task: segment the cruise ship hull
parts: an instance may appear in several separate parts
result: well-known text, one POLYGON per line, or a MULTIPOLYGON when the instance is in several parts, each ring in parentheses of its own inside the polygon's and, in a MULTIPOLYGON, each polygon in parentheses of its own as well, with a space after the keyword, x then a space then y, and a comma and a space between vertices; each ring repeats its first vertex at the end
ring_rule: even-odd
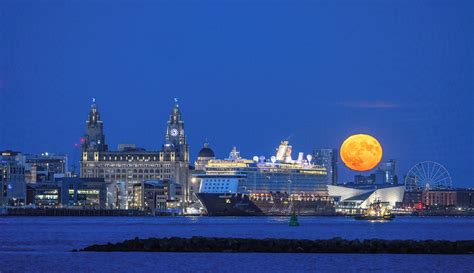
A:
POLYGON ((320 215, 335 215, 335 210, 330 201, 324 198, 300 198, 291 200, 286 194, 268 194, 256 197, 243 194, 230 194, 208 193, 196 193, 197 196, 205 208, 209 216, 263 216, 267 215, 280 216, 290 215, 294 213, 301 215, 315 216, 320 215))

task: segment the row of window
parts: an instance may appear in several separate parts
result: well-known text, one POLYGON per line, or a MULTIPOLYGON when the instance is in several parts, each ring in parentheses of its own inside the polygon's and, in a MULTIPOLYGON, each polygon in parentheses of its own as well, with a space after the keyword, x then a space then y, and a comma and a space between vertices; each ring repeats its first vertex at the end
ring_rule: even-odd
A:
MULTIPOLYGON (((158 157, 156 156, 150 157, 152 156, 102 156, 102 160, 106 161, 106 160, 110 161, 114 160, 115 161, 126 161, 130 160, 147 161, 155 161, 160 160, 160 156, 162 158, 166 155, 162 154, 158 157)), ((174 156, 176 154, 173 152, 171 152, 170 156, 174 156)))
POLYGON ((135 175, 131 176, 121 175, 105 175, 104 178, 106 179, 125 180, 140 179, 138 180, 149 179, 162 179, 171 178, 171 175, 135 175))
POLYGON ((205 179, 205 182, 209 182, 207 181, 214 182, 229 182, 232 180, 228 179, 205 179))
POLYGON ((152 170, 148 170, 142 171, 144 170, 138 170, 134 169, 132 172, 132 170, 128 170, 128 172, 125 170, 115 170, 105 169, 107 170, 101 169, 87 169, 83 171, 87 173, 98 173, 102 174, 104 173, 111 174, 115 174, 113 173, 120 175, 120 173, 125 174, 144 174, 142 173, 146 174, 151 173, 149 174, 158 173, 172 173, 172 170, 170 169, 162 169, 152 170))
POLYGON ((118 174, 123 173, 141 173, 139 174, 146 173, 144 174, 151 173, 169 173, 172 171, 169 169, 144 169, 146 170, 140 169, 132 169, 134 170, 128 169, 129 170, 123 169, 115 169, 117 170, 111 169, 107 169, 106 172, 109 173, 114 173, 118 174))
POLYGON ((229 190, 229 188, 227 187, 204 187, 204 190, 220 190, 218 189, 223 190, 229 190))
MULTIPOLYGON (((168 164, 170 163, 166 164, 101 164, 97 166, 99 166, 103 168, 147 168, 155 168, 153 169, 160 168, 168 168, 172 166, 172 164, 168 164)), ((86 167, 96 167, 97 165, 95 164, 86 164, 86 167)))
POLYGON ((6 173, 15 174, 23 174, 25 173, 25 169, 20 167, 18 168, 4 168, 0 169, 0 172, 3 172, 3 174, 8 174, 6 173))
POLYGON ((228 182, 224 184, 225 183, 217 183, 207 182, 203 185, 208 186, 220 186, 222 185, 229 186, 229 183, 228 182))

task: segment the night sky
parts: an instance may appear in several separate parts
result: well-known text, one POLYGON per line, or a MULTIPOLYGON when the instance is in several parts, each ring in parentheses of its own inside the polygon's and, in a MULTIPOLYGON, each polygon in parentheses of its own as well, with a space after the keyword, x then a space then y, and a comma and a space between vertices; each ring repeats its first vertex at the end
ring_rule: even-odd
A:
MULTIPOLYGON (((94 96, 105 124, 106 141, 113 150, 120 143, 134 143, 141 147, 158 150, 164 142, 165 127, 175 97, 179 97, 193 162, 206 137, 219 157, 225 157, 235 144, 244 156, 272 155, 281 140, 289 138, 295 152, 311 152, 313 148, 338 148, 346 137, 354 133, 367 133, 377 137, 384 149, 384 160, 395 158, 399 163, 398 176, 402 177, 412 164, 425 160, 433 160, 443 164, 450 171, 455 187, 473 186, 473 102, 474 78, 473 65, 474 1, 420 1, 416 0, 378 1, 219 1, 128 1, 0 1, 0 150, 11 149, 29 153, 49 152, 66 153, 73 159, 80 159, 74 145, 84 133, 87 114, 94 96)), ((339 162, 341 182, 351 180, 354 174, 339 162)))

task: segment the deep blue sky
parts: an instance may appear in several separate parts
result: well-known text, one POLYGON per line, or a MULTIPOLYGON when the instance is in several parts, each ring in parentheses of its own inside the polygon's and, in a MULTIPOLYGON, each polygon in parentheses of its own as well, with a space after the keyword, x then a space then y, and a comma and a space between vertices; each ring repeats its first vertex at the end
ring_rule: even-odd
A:
MULTIPOLYGON (((384 149, 384 159, 398 159, 400 178, 416 161, 437 160, 449 169, 455 186, 473 186, 473 57, 473 1, 425 1, 411 0, 389 1, 195 1, 143 1, 139 3, 119 1, 0 1, 0 149, 11 149, 34 153, 45 151, 63 153, 78 158, 72 147, 84 133, 85 120, 92 97, 96 97, 105 125, 107 143, 114 149, 118 143, 134 143, 148 149, 159 149, 163 143, 165 127, 174 97, 179 97, 193 159, 207 137, 219 157, 225 157, 233 145, 238 146, 244 156, 272 154, 279 141, 289 136, 295 151, 309 152, 314 148, 339 147, 344 138, 354 133, 368 133, 378 138, 384 149)), ((341 181, 351 180, 354 174, 340 163, 341 181)))

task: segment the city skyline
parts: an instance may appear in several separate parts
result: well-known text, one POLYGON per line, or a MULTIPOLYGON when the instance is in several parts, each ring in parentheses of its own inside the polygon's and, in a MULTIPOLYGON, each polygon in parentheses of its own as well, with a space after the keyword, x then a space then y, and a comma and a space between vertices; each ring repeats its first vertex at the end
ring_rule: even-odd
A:
POLYGON ((474 272, 474 38, 474 0, 255 0, 249 1, 169 0, 0 0, 0 272, 346 272, 474 272))
MULTIPOLYGON (((425 160, 438 161, 450 171, 455 187, 472 187, 473 159, 472 64, 468 61, 472 53, 469 37, 469 5, 423 6, 405 10, 400 3, 372 4, 349 6, 339 2, 337 6, 312 3, 290 5, 285 3, 269 7, 248 3, 224 4, 217 14, 210 4, 167 4, 167 13, 162 12, 163 3, 149 4, 147 8, 133 4, 85 6, 79 3, 72 5, 60 4, 19 6, 5 5, 0 24, 6 26, 1 37, 0 66, 0 98, 2 102, 0 126, 9 129, 0 135, 0 148, 32 153, 49 152, 67 153, 73 159, 74 144, 84 132, 84 123, 91 98, 96 97, 105 123, 105 134, 112 149, 120 143, 133 143, 148 149, 158 148, 162 144, 170 107, 174 97, 180 98, 193 162, 206 137, 220 159, 235 145, 248 157, 258 154, 270 155, 281 140, 289 137, 296 150, 308 153, 317 148, 339 148, 343 140, 351 134, 365 133, 378 137, 384 149, 384 161, 393 158, 398 159, 398 174, 401 178, 412 165, 425 160), (109 18, 102 17, 103 10, 109 11, 109 18)), ((351 180, 355 174, 339 163, 340 182, 351 180)))
MULTIPOLYGON (((74 144, 74 150, 73 154, 61 153, 55 153, 55 151, 41 151, 44 152, 54 154, 65 154, 69 156, 69 165, 76 169, 72 170, 79 173, 78 167, 81 154, 81 146, 84 140, 83 136, 81 135, 74 144)), ((154 146, 148 147, 141 146, 139 141, 125 142, 115 141, 114 144, 107 149, 111 151, 120 150, 119 146, 132 144, 139 148, 145 148, 147 151, 161 149, 161 146, 165 144, 167 140, 164 140, 166 134, 164 132, 163 136, 162 143, 154 146)), ((338 183, 355 182, 355 176, 363 174, 367 175, 375 172, 380 165, 393 159, 399 161, 398 159, 392 158, 388 158, 384 156, 382 161, 374 167, 366 171, 362 171, 348 170, 354 174, 351 178, 350 174, 345 180, 338 180, 338 183)), ((336 149, 338 152, 340 147, 318 147, 308 151, 299 149, 297 148, 294 152, 294 156, 299 152, 303 152, 306 154, 312 154, 315 149, 336 149)), ((243 154, 244 158, 252 159, 255 156, 268 156, 267 159, 274 153, 265 154, 257 152, 250 154, 243 154)), ((91 98, 90 103, 90 109, 97 108, 98 110, 101 108, 99 102, 96 101, 96 98, 91 98)), ((401 172, 398 167, 396 174, 399 178, 399 183, 404 183, 404 177, 408 170, 404 172, 401 172)), ((213 148, 207 138, 201 143, 204 144, 191 150, 200 150, 205 145, 213 148)), ((339 153, 337 154, 338 160, 338 169, 345 168, 349 169, 342 161, 339 153)), ((216 151, 217 158, 227 158, 228 151, 216 151)), ((172 108, 179 106, 178 98, 173 98, 170 104, 172 108)), ((191 156, 189 164, 193 165, 196 158, 197 158, 197 154, 191 156)), ((109 136, 104 144, 111 144, 110 138, 115 139, 109 136)), ((104 124, 104 135, 107 135, 107 126, 104 124)), ((240 146, 236 145, 232 145, 231 147, 237 147, 240 151, 240 146)), ((98 119, 106 124, 108 123, 101 118, 98 119)), ((18 151, 23 153, 28 154, 28 151, 18 151)))

